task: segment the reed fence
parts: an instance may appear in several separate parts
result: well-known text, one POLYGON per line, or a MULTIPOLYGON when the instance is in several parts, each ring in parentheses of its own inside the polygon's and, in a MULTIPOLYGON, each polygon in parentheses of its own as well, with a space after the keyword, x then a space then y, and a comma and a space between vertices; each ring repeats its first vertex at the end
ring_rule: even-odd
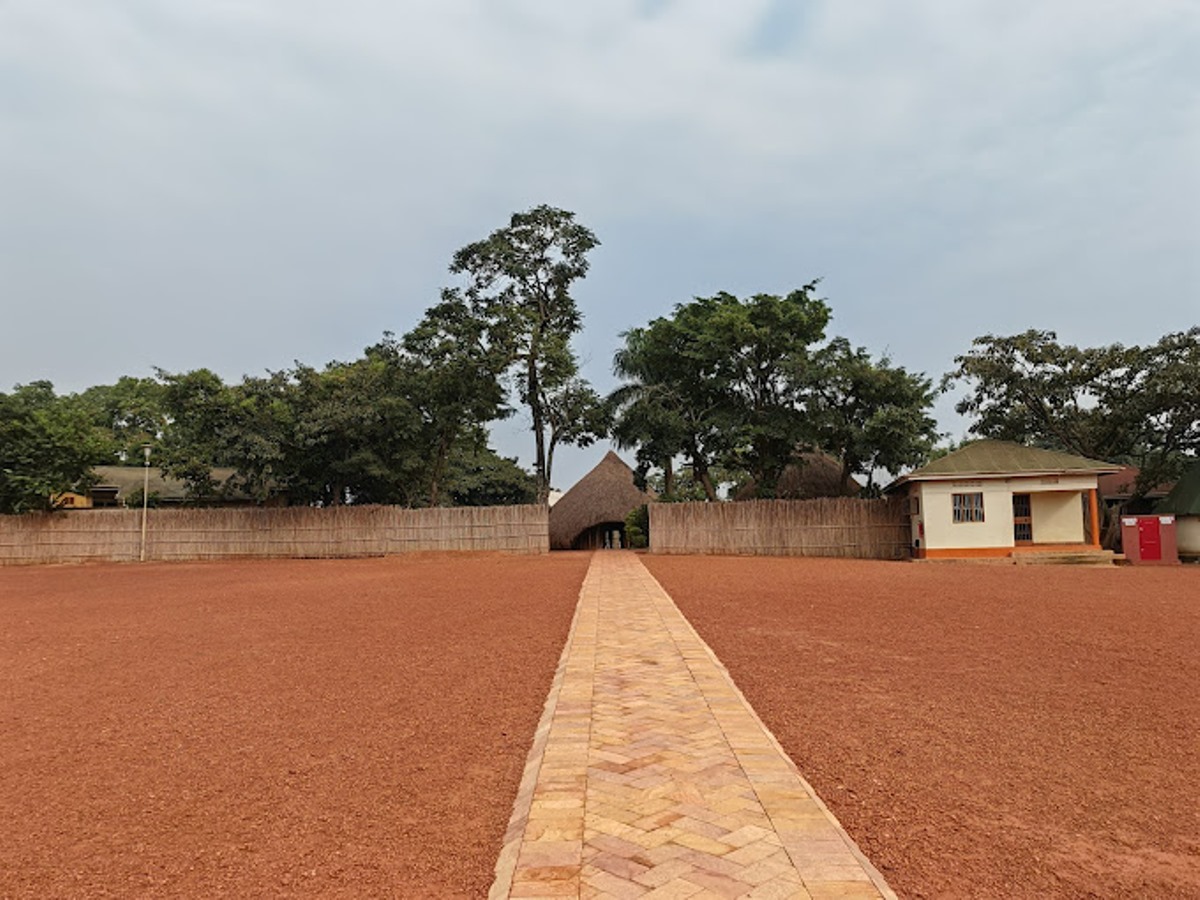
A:
POLYGON ((712 503, 653 503, 648 506, 650 520, 650 548, 653 553, 844 557, 875 559, 904 559, 910 555, 910 533, 904 498, 873 500, 832 498, 796 501, 770 500, 712 503))
MULTIPOLYGON (((329 558, 374 556, 423 551, 497 551, 513 553, 544 553, 549 549, 548 513, 544 506, 475 507, 414 509, 386 506, 319 508, 246 508, 150 510, 147 517, 146 560, 185 560, 239 558, 329 558)), ((117 561, 138 560, 141 554, 141 510, 91 510, 19 516, 0 516, 0 565, 102 560, 117 561)))

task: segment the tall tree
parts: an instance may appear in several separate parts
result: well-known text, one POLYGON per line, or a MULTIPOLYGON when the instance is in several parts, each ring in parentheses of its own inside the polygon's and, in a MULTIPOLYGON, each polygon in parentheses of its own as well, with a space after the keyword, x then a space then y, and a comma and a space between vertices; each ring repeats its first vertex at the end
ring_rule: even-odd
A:
POLYGON ((732 447, 732 426, 725 394, 714 377, 694 331, 671 317, 659 317, 645 327, 632 329, 624 334, 625 345, 614 355, 614 372, 627 382, 612 393, 609 400, 616 414, 612 433, 621 447, 635 447, 641 472, 657 467, 663 469, 666 494, 674 493, 674 461, 681 456, 711 502, 719 498, 710 471, 732 447))
POLYGON ((231 417, 234 399, 228 387, 217 374, 207 369, 199 369, 184 373, 170 373, 160 369, 156 374, 164 386, 163 401, 167 421, 162 438, 159 464, 164 474, 179 479, 185 483, 189 499, 194 502, 206 501, 216 496, 219 486, 212 476, 212 467, 228 465, 223 453, 221 434, 231 417))
POLYGON ((797 448, 807 438, 810 425, 804 405, 803 391, 810 379, 816 345, 822 341, 831 314, 828 305, 814 294, 819 281, 814 281, 784 296, 757 294, 743 301, 727 293, 698 301, 682 311, 696 316, 696 330, 719 383, 724 386, 731 417, 740 423, 738 446, 728 465, 747 470, 758 486, 760 496, 774 496, 775 485, 797 448))
POLYGON ((931 380, 892 365, 887 355, 876 361, 865 348, 853 348, 846 339, 837 337, 818 353, 808 394, 808 411, 814 445, 841 460, 843 487, 848 487, 854 475, 866 476, 868 492, 874 487, 873 474, 878 468, 894 473, 924 463, 938 437, 935 421, 930 414, 935 395, 931 380))
POLYGON ((510 359, 499 347, 489 343, 487 322, 473 315, 465 302, 452 291, 446 291, 440 303, 429 309, 421 321, 397 344, 388 345, 386 341, 368 352, 383 355, 406 370, 413 402, 420 415, 422 441, 432 454, 427 480, 429 505, 441 503, 443 483, 452 454, 478 443, 473 437, 490 421, 506 417, 512 412, 506 405, 501 379, 510 359))
POLYGON ((229 388, 223 406, 225 418, 217 427, 215 435, 218 458, 225 464, 234 468, 237 472, 223 487, 227 490, 239 490, 261 503, 278 493, 286 493, 294 481, 297 462, 297 450, 294 439, 298 400, 296 384, 289 372, 281 371, 262 377, 244 377, 242 382, 229 388))
POLYGON ((329 506, 347 503, 386 503, 414 506, 428 505, 431 471, 439 464, 423 416, 422 380, 415 376, 416 366, 406 359, 398 343, 388 334, 383 341, 366 350, 364 357, 349 363, 330 363, 323 371, 299 366, 295 371, 299 397, 295 439, 298 450, 296 498, 329 506))
POLYGON ((449 271, 467 278, 464 290, 448 292, 447 301, 463 301, 473 317, 485 325, 483 340, 490 352, 499 352, 514 377, 520 401, 529 409, 535 442, 535 472, 541 500, 546 498, 549 489, 547 460, 548 416, 544 384, 562 383, 575 374, 574 360, 569 350, 570 337, 580 329, 581 317, 571 289, 588 272, 588 253, 600 243, 592 232, 576 222, 572 212, 543 205, 513 215, 509 224, 480 241, 469 244, 455 254, 449 271))
POLYGON ((156 445, 168 424, 164 401, 164 384, 156 379, 121 376, 115 384, 92 386, 78 396, 93 422, 104 431, 110 442, 112 464, 141 464, 143 446, 147 444, 156 445))
POLYGON ((759 294, 743 300, 725 292, 676 306, 673 314, 625 333, 625 345, 614 358, 615 372, 629 382, 612 395, 618 411, 615 432, 621 442, 639 444, 639 460, 663 466, 682 454, 712 501, 718 496, 709 471, 717 465, 748 472, 764 495, 772 495, 780 474, 808 433, 802 393, 810 379, 815 345, 823 339, 830 312, 824 301, 815 296, 816 281, 784 296, 759 294))
POLYGON ((1153 345, 1127 347, 1117 344, 1090 349, 1060 343, 1054 332, 1032 330, 1012 336, 986 335, 975 339, 969 352, 955 359, 956 368, 943 379, 943 389, 963 383, 969 391, 955 406, 959 413, 976 417, 970 431, 980 436, 1024 442, 1107 461, 1134 464, 1142 470, 1136 487, 1139 493, 1176 476, 1200 450, 1200 334, 1200 327, 1166 335, 1153 345))
POLYGON ((0 514, 50 509, 53 495, 85 485, 92 465, 103 462, 110 448, 104 433, 92 423, 87 407, 75 396, 61 397, 56 395, 50 381, 38 381, 24 386, 18 385, 11 394, 0 393, 0 514))

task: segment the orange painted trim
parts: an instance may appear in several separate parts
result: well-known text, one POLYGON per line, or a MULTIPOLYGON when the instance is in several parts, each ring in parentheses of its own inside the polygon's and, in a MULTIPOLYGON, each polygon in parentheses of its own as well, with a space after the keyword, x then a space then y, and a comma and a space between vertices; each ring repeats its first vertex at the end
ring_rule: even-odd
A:
POLYGON ((1098 490, 1094 488, 1089 491, 1088 499, 1092 541, 1090 545, 1097 549, 1100 549, 1100 527, 1098 507, 1098 490))
POLYGON ((1042 543, 1044 544, 1035 543, 1013 548, 1013 554, 1048 552, 1073 552, 1086 551, 1096 549, 1089 543, 1060 543, 1056 544, 1042 543))
POLYGON ((1010 547, 995 547, 991 548, 923 548, 920 558, 937 559, 972 558, 1005 558, 1012 555, 1014 548, 1010 547))
POLYGON ((914 552, 915 558, 942 559, 999 558, 1006 558, 1024 554, 1044 552, 1089 552, 1097 549, 1090 544, 1077 543, 1075 544, 1033 544, 1016 547, 954 548, 922 548, 914 552))

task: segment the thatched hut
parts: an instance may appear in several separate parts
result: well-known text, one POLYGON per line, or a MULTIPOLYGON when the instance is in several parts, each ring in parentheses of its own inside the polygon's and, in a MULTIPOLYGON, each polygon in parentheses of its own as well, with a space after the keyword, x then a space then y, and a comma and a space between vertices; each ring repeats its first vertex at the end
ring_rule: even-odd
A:
POLYGON ((625 546, 624 521, 628 513, 651 500, 651 496, 635 487, 633 470, 610 450, 599 464, 562 496, 551 508, 549 516, 550 547, 555 550, 602 548, 615 531, 619 533, 621 546, 625 546))
MULTIPOLYGON (((780 476, 775 495, 776 499, 803 500, 830 497, 854 497, 861 493, 861 485, 852 477, 847 485, 842 479, 842 466, 839 460, 825 453, 817 451, 799 452, 794 458, 796 461, 787 465, 780 476)), ((736 491, 734 500, 753 500, 758 495, 755 481, 750 480, 736 491)))

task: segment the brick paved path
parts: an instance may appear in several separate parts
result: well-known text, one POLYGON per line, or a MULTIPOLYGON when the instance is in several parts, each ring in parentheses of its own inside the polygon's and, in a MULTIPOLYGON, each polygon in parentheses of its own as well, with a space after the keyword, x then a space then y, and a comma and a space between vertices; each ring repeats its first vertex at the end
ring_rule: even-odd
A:
POLYGON ((810 789, 673 602, 631 552, 596 552, 582 590, 575 620, 528 763, 490 897, 701 898, 890 898, 894 895, 810 789))

